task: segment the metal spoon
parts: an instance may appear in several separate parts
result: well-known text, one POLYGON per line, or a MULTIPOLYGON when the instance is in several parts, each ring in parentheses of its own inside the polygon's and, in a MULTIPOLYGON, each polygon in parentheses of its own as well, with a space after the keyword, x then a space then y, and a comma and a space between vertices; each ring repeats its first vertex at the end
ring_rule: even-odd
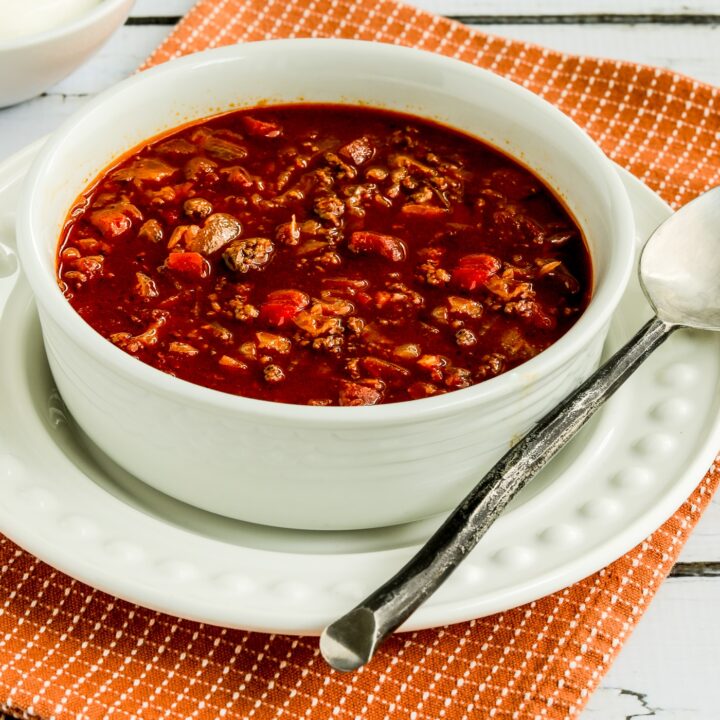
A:
POLYGON ((400 571, 348 613, 328 626, 320 636, 320 650, 331 667, 341 671, 355 670, 370 660, 383 640, 403 623, 445 580, 471 551, 514 496, 561 450, 594 413, 675 329, 684 328, 720 331, 720 190, 719 186, 699 197, 674 214, 655 231, 644 247, 640 258, 639 275, 641 286, 656 315, 600 368, 555 408, 545 415, 529 433, 500 459, 417 553, 400 571))

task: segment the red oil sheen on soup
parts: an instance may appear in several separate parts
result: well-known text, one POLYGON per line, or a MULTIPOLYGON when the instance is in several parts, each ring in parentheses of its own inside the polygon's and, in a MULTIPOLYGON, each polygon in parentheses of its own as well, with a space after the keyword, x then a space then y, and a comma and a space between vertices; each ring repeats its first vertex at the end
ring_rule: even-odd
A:
POLYGON ((314 405, 369 405, 418 399, 462 389, 505 372, 545 350, 574 324, 589 302, 592 280, 589 254, 578 224, 545 184, 517 162, 469 135, 414 116, 365 107, 302 104, 264 107, 233 112, 185 126, 130 153, 102 175, 71 210, 58 251, 58 281, 71 306, 102 336, 139 360, 184 380, 228 393, 278 402, 314 405))

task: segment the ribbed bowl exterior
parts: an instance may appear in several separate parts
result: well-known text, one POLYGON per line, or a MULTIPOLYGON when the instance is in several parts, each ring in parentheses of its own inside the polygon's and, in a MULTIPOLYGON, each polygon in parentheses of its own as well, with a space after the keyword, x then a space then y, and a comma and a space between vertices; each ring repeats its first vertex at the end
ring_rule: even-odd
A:
POLYGON ((244 520, 276 526, 315 529, 348 529, 376 527, 412 521, 452 508, 519 436, 597 367, 605 333, 599 333, 564 366, 543 377, 529 377, 521 392, 469 406, 439 418, 343 429, 329 417, 328 423, 308 427, 266 418, 260 413, 219 412, 216 408, 197 407, 144 388, 100 362, 73 343, 49 317, 41 312, 43 335, 53 376, 71 414, 91 439, 116 462, 158 490, 206 510, 244 520))

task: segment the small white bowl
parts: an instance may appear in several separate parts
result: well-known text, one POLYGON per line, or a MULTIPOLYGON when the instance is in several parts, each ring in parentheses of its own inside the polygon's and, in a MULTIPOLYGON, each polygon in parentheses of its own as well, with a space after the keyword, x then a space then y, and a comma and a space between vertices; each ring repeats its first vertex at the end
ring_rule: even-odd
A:
POLYGON ((125 22, 135 0, 102 0, 99 4, 73 21, 40 33, 19 37, 15 40, 0 42, 0 107, 6 107, 36 96, 64 78, 94 54, 117 28, 125 22))
POLYGON ((131 78, 99 96, 63 125, 43 148, 28 177, 18 215, 19 251, 24 270, 35 294, 51 368, 63 398, 77 421, 105 453, 147 483, 190 504, 232 517, 277 526, 317 529, 367 528, 411 521, 451 508, 513 441, 597 366, 608 326, 630 276, 634 253, 634 228, 630 203, 610 161, 570 119, 527 90, 474 66, 433 54, 384 44, 329 40, 283 40, 233 46, 182 58, 131 78), (58 239, 69 208, 84 189, 114 159, 153 136, 192 119, 261 102, 302 101, 370 104, 429 117, 474 134, 528 165, 561 196, 585 232, 594 265, 594 297, 578 322, 550 348, 512 371, 469 388, 426 399, 371 407, 310 407, 268 402, 225 394, 174 378, 125 354, 87 325, 64 298, 56 282, 55 257, 58 239))

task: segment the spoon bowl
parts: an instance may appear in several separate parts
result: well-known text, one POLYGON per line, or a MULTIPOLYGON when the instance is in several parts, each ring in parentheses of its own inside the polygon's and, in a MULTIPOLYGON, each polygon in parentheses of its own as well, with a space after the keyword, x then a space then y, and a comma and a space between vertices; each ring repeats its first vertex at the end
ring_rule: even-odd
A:
POLYGON ((720 187, 716 187, 693 200, 673 215, 656 230, 643 248, 639 268, 640 283, 646 296, 660 319, 670 324, 706 330, 720 330, 720 187))

